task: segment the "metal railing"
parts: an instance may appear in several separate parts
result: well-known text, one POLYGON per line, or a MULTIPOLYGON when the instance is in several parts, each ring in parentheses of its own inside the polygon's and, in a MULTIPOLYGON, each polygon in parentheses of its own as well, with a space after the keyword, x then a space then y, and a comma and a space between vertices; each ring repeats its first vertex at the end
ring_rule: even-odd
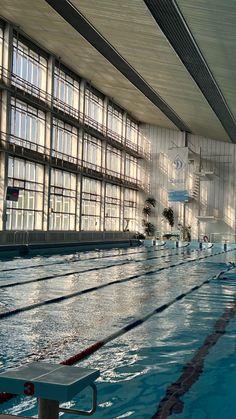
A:
POLYGON ((69 171, 86 173, 91 175, 95 178, 109 180, 122 185, 122 184, 147 191, 149 190, 149 185, 134 178, 127 176, 122 173, 116 172, 101 166, 88 162, 83 161, 76 157, 68 155, 54 149, 52 150, 46 147, 24 139, 4 133, 0 132, 0 149, 6 151, 11 152, 16 156, 30 158, 28 149, 29 150, 34 152, 33 160, 44 163, 46 161, 58 167, 68 167, 69 171), (14 139, 14 142, 9 140, 14 139), (69 162, 70 166, 67 166, 69 162))
POLYGON ((38 99, 41 103, 44 102, 46 107, 53 109, 54 112, 62 112, 62 113, 70 116, 84 127, 89 132, 89 128, 91 128, 103 135, 104 139, 110 140, 111 144, 114 142, 118 145, 122 145, 126 150, 127 152, 134 153, 139 158, 150 160, 150 152, 145 145, 148 144, 146 139, 142 136, 140 137, 143 142, 144 140, 144 147, 137 144, 109 129, 104 125, 70 105, 44 90, 38 87, 14 73, 0 66, 0 79, 4 84, 4 80, 8 80, 8 81, 13 89, 18 89, 24 93, 27 93, 38 99))

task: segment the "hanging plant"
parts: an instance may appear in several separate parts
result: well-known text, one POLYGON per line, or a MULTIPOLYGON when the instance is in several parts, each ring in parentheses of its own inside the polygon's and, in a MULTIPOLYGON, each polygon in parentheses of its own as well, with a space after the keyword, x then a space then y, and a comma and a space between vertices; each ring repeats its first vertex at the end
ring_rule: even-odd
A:
POLYGON ((171 227, 175 226, 174 225, 174 213, 172 208, 170 207, 166 208, 165 208, 162 213, 163 217, 166 218, 166 219, 171 227))

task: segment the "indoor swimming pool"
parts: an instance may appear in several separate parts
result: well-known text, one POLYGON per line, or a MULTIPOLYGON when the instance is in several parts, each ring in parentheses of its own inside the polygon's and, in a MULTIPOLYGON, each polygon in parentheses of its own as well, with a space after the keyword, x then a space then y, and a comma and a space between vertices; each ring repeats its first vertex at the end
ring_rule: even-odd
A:
MULTIPOLYGON (((100 376, 97 381, 98 397, 98 411, 91 417, 113 419, 130 418, 141 419, 156 418, 207 419, 219 418, 230 419, 235 416, 234 391, 236 380, 235 340, 236 336, 236 270, 229 262, 236 262, 236 245, 228 245, 226 253, 222 244, 216 244, 210 249, 206 244, 201 251, 196 243, 186 247, 175 248, 175 242, 167 242, 165 246, 146 248, 142 247, 123 249, 97 250, 81 253, 64 251, 60 254, 9 259, 0 262, 0 372, 37 360, 59 363, 99 342, 104 342, 90 355, 76 365, 100 369, 100 376), (224 279, 224 273, 218 278, 219 272, 231 272, 230 279, 224 279)), ((36 399, 18 397, 0 405, 0 413, 37 417, 36 399)), ((65 407, 89 408, 90 392, 84 391, 65 407)), ((60 413, 63 419, 75 418, 77 416, 60 413)))

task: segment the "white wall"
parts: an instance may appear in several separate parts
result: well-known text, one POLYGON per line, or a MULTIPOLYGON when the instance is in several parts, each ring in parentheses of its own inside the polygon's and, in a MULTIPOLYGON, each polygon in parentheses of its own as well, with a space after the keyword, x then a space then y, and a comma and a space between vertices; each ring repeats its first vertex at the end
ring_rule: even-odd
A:
MULTIPOLYGON (((214 171, 215 175, 213 180, 203 181, 200 182, 200 210, 199 208, 199 199, 193 199, 186 204, 186 225, 191 225, 192 229, 192 237, 197 238, 199 234, 208 236, 213 233, 221 233, 215 235, 215 239, 218 237, 226 236, 226 233, 235 234, 235 214, 236 202, 235 198, 236 180, 236 145, 224 142, 217 141, 190 134, 188 134, 189 159, 187 183, 190 194, 196 187, 199 178, 194 174, 199 170, 199 155, 201 149, 201 154, 202 170, 214 171), (206 223, 201 221, 198 227, 197 217, 199 213, 203 215, 215 215, 216 221, 206 223)), ((175 223, 177 227, 178 222, 183 223, 183 204, 179 203, 168 203, 167 188, 168 190, 167 167, 167 152, 169 148, 175 147, 183 147, 185 144, 185 135, 181 132, 149 125, 143 125, 141 128, 144 136, 151 141, 152 147, 151 182, 151 193, 157 199, 158 207, 157 215, 152 221, 157 225, 157 229, 163 232, 170 231, 169 227, 163 219, 161 214, 164 207, 169 206, 173 208, 175 215, 175 223)))

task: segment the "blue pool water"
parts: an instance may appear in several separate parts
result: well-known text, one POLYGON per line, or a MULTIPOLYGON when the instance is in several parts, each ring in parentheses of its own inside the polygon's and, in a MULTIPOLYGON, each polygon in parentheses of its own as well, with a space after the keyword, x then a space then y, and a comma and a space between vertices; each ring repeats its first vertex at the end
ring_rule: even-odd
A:
MULTIPOLYGON (((116 249, 80 253, 78 261, 73 255, 41 256, 25 259, 20 257, 0 263, 0 314, 21 307, 23 312, 1 319, 0 340, 0 371, 23 364, 28 360, 43 360, 57 363, 82 350, 148 313, 225 269, 230 261, 236 262, 236 250, 214 255, 223 250, 221 244, 197 252, 197 246, 176 249, 169 242, 165 248, 151 249, 140 248, 116 249), (87 289, 85 294, 73 296, 57 303, 44 305, 25 311, 25 307, 58 297, 76 293, 87 289), (90 287, 99 287, 105 285, 100 289, 89 291, 90 287), (169 267, 183 261, 182 265, 169 267), (204 255, 210 257, 197 260, 204 255)), ((98 395, 98 408, 93 418, 128 418, 143 419, 155 417, 170 417, 157 415, 159 403, 165 396, 167 389, 177 381, 183 372, 183 367, 192 360, 208 335, 212 335, 216 322, 235 301, 236 281, 236 269, 235 280, 213 280, 149 319, 141 325, 109 343, 78 365, 100 369, 101 375, 97 381, 98 395)), ((236 355, 235 357, 236 317, 232 317, 223 334, 206 355, 202 372, 180 399, 182 404, 181 412, 172 414, 172 418, 196 419, 215 418, 235 418, 234 394, 236 355)), ((0 412, 36 417, 36 401, 30 398, 22 399, 18 397, 0 406, 0 412)), ((85 391, 65 406, 89 407, 89 394, 85 391)), ((72 415, 61 414, 63 419, 76 418, 72 415)))

